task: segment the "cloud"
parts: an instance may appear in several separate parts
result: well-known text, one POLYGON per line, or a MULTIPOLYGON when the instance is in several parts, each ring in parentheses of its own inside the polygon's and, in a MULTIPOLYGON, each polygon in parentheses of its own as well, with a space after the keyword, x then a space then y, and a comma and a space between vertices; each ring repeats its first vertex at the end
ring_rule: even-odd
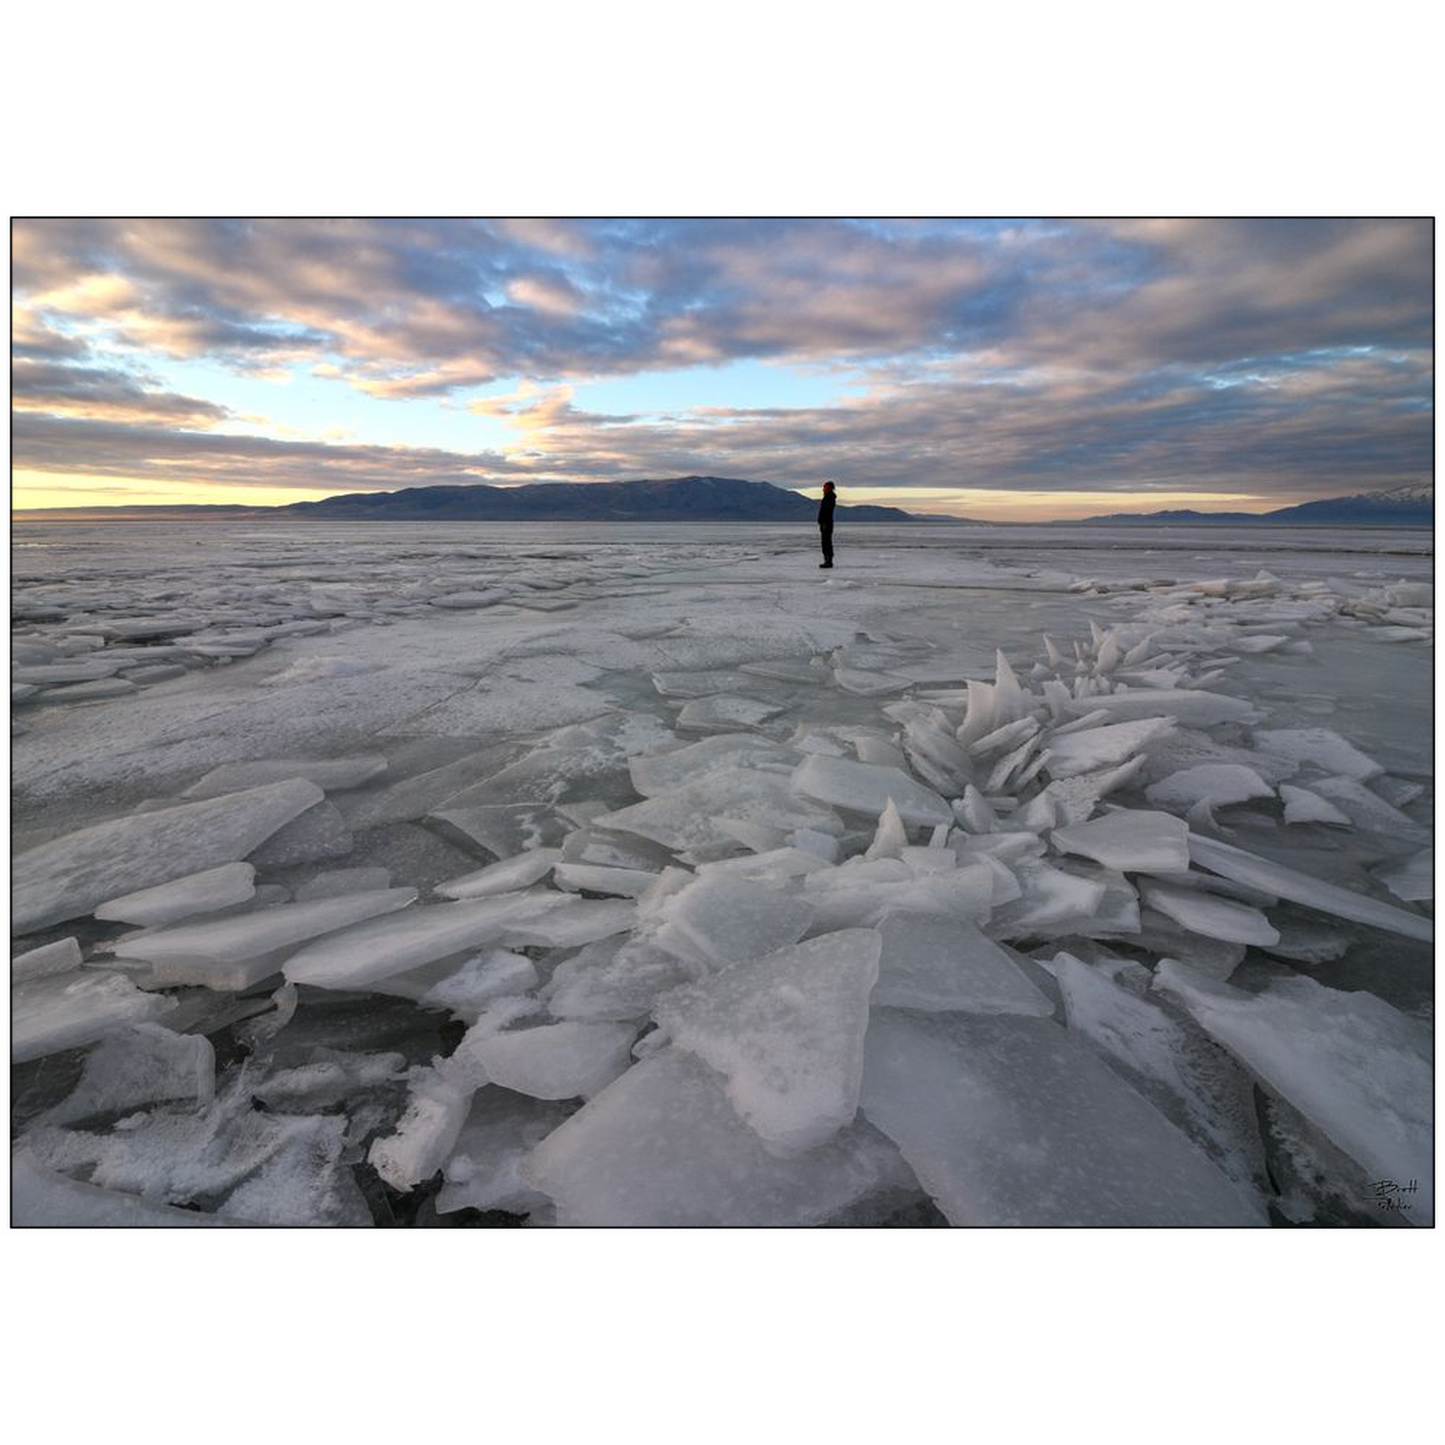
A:
POLYGON ((11 377, 12 412, 38 412, 102 420, 163 423, 186 428, 210 427, 229 418, 230 410, 208 401, 150 387, 130 372, 118 369, 22 355, 12 358, 11 377))
POLYGON ((14 235, 16 397, 33 466, 163 477, 190 466, 219 485, 386 487, 444 480, 503 481, 713 472, 809 485, 826 473, 856 486, 1258 492, 1300 497, 1422 479, 1431 470, 1433 249, 1428 220, 1023 222, 655 220, 617 221, 16 221, 14 235), (227 407, 161 390, 142 375, 147 357, 200 359, 264 378, 296 364, 402 406, 446 399, 515 428, 512 446, 479 454, 222 436, 227 407), (709 408, 644 417, 590 412, 576 402, 582 379, 750 359, 852 369, 864 379, 830 407, 709 408), (519 377, 506 397, 467 397, 479 387, 519 377))

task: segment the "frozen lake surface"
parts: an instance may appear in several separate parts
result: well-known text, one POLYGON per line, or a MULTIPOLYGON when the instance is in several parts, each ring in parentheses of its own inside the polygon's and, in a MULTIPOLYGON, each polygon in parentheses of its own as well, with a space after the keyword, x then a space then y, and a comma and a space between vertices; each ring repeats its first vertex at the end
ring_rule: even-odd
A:
POLYGON ((809 529, 752 525, 40 523, 13 529, 15 1216, 22 1224, 1425 1224, 1432 1216, 1433 538, 1424 531, 919 525, 839 528, 837 568, 822 573, 809 529))

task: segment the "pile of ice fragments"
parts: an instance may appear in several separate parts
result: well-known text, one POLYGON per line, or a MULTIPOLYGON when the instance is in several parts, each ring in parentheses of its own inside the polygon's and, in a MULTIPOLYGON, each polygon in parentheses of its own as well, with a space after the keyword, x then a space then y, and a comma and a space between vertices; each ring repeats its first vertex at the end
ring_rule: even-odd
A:
POLYGON ((1241 1225, 1432 1220, 1430 1026, 1371 992, 1327 987, 1310 976, 1363 936, 1431 940, 1431 833, 1404 811, 1420 790, 1329 729, 1273 727, 1258 707, 1222 689, 1235 660, 1275 648, 1305 650, 1304 626, 1344 612, 1403 641, 1429 635, 1429 590, 1414 584, 1354 598, 1259 579, 1147 588, 1132 618, 1017 672, 1000 652, 993 680, 948 687, 910 682, 904 641, 653 679, 676 713, 672 729, 639 712, 559 729, 479 778, 459 762, 394 779, 385 755, 230 764, 196 780, 187 794, 31 847, 14 862, 13 1039, 23 1117, 13 1159, 17 1222, 164 1225, 516 1222, 568 1225, 1241 1225), (412 816, 492 862, 420 892, 384 869, 343 867, 352 823, 412 816), (778 737, 768 682, 878 699, 882 725, 801 725, 778 737), (1346 836, 1330 879, 1278 859, 1299 841, 1316 861, 1346 836), (1409 1211, 1376 1212, 1383 1184, 1409 1191, 1409 1211), (1243 825, 1280 845, 1262 852, 1231 841, 1243 825))

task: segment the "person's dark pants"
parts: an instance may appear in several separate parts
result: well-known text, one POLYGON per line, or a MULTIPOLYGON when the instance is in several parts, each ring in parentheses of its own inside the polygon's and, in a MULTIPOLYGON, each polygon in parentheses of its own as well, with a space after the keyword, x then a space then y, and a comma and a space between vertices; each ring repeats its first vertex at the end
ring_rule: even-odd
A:
POLYGON ((825 565, 831 566, 833 562, 833 547, 832 543, 833 525, 829 523, 820 523, 819 528, 822 553, 825 565))

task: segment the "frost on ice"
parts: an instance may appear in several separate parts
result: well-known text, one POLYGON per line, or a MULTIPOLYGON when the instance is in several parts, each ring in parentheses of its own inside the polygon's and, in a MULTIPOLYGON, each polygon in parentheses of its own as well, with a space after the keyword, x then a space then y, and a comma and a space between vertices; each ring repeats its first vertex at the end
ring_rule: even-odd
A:
POLYGON ((1277 574, 1228 576, 1177 551, 1150 558, 1179 577, 1122 576, 1129 549, 1078 552, 1100 575, 1074 577, 992 533, 974 558, 924 530, 854 551, 855 587, 799 581, 789 539, 772 552, 672 534, 643 546, 606 539, 579 551, 521 532, 433 534, 423 527, 401 544, 377 530, 369 568, 343 576, 301 544, 282 568, 233 537, 235 565, 127 573, 107 589, 22 556, 15 613, 16 792, 13 1205, 17 1222, 146 1226, 469 1222, 592 1225, 1425 1223, 1431 1216, 1432 771, 1419 720, 1434 594, 1423 580, 1389 580, 1368 553, 1296 550, 1277 574), (1412 1210, 1380 1216, 1370 1179, 1417 1180, 1412 1210), (1348 666, 1367 647, 1377 669, 1362 686, 1348 666))

